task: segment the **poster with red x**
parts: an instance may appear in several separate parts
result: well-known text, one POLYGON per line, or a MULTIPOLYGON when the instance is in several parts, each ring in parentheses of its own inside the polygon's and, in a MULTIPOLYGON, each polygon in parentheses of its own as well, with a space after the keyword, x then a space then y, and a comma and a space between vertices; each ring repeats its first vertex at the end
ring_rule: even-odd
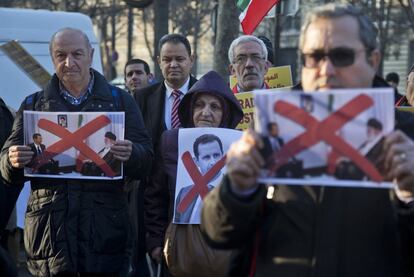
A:
POLYGON ((390 87, 381 89, 347 89, 305 93, 297 91, 275 91, 270 90, 255 92, 254 96, 255 104, 255 126, 263 141, 262 155, 265 159, 265 168, 262 172, 259 182, 271 184, 337 186, 387 188, 392 187, 392 183, 384 179, 383 170, 382 144, 385 135, 392 131, 394 127, 394 105, 393 91, 390 87))
POLYGON ((125 119, 124 112, 46 112, 24 111, 24 144, 29 146, 34 154, 31 161, 24 169, 24 175, 30 177, 84 179, 121 179, 123 175, 123 167, 122 162, 116 159, 111 151, 111 146, 118 140, 124 140, 125 119))
POLYGON ((174 214, 173 223, 180 224, 200 224, 200 214, 203 200, 207 193, 219 184, 226 170, 225 163, 226 153, 231 143, 237 140, 241 137, 242 132, 236 130, 221 128, 187 128, 179 130, 178 147, 177 177, 175 195, 174 214))

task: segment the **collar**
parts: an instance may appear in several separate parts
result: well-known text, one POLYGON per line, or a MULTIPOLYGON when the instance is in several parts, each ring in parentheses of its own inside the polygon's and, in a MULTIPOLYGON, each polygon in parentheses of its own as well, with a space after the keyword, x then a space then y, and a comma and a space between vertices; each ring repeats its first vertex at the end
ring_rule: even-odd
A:
MULTIPOLYGON (((178 89, 179 90, 181 91, 184 96, 188 91, 189 90, 190 76, 189 76, 183 86, 178 89)), ((173 90, 175 90, 169 86, 168 85, 166 81, 164 81, 164 82, 166 89, 166 94, 167 98, 170 98, 173 90)))
MULTIPOLYGON (((233 93, 244 92, 239 86, 238 83, 232 88, 233 93)), ((270 89, 269 85, 265 82, 263 82, 263 84, 261 88, 259 89, 270 89)))
POLYGON ((95 79, 92 70, 90 70, 90 79, 87 88, 86 92, 82 93, 83 94, 79 97, 75 97, 72 95, 70 93, 64 86, 62 82, 59 79, 59 92, 62 97, 69 103, 76 106, 81 104, 86 101, 89 96, 92 95, 92 89, 94 85, 95 79))

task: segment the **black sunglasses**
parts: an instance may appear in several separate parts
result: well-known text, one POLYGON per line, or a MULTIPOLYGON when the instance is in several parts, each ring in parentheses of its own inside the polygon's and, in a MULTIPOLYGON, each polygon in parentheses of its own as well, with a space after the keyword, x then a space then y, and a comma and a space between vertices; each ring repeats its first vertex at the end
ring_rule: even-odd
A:
POLYGON ((355 60, 355 56, 357 52, 363 51, 366 49, 355 50, 348 48, 338 47, 340 48, 335 48, 328 51, 327 53, 322 50, 317 50, 311 53, 302 53, 302 62, 303 66, 309 68, 313 68, 318 67, 321 61, 328 57, 334 66, 339 67, 344 67, 349 66, 353 64, 355 60))

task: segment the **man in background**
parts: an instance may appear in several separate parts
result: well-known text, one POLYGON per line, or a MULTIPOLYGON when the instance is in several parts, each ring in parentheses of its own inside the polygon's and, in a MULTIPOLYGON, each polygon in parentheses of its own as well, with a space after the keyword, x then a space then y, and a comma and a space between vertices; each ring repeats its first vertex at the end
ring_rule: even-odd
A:
POLYGON ((150 69, 148 63, 141 59, 130 59, 126 64, 124 70, 124 76, 126 89, 132 94, 137 92, 138 90, 143 88, 149 85, 153 77, 153 73, 150 73, 150 69))
POLYGON ((399 103, 400 100, 403 96, 398 92, 399 78, 400 80, 398 73, 394 72, 391 72, 386 75, 385 79, 392 88, 393 86, 394 92, 395 104, 399 103))
POLYGON ((264 77, 266 74, 270 65, 268 58, 268 51, 264 42, 255 36, 249 35, 244 35, 234 39, 229 48, 228 54, 229 62, 230 62, 229 69, 231 74, 236 76, 238 84, 232 88, 234 93, 241 92, 248 92, 257 89, 267 89, 268 85, 265 82, 264 77))

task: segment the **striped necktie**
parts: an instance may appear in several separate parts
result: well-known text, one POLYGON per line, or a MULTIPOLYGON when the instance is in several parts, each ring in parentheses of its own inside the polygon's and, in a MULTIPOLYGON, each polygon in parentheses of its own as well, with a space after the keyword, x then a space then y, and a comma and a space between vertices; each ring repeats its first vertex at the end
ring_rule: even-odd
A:
POLYGON ((171 113, 171 128, 174 129, 178 128, 181 126, 178 115, 178 107, 180 103, 181 100, 180 97, 182 93, 181 91, 177 90, 173 90, 172 93, 173 99, 174 97, 171 113))

